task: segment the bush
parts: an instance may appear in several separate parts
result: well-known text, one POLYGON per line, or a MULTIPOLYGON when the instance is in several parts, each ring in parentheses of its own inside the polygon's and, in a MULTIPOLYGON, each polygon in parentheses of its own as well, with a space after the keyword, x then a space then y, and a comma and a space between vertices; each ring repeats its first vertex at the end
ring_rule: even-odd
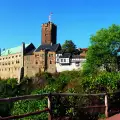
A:
MULTIPOLYGON (((17 95, 18 93, 17 87, 17 83, 16 79, 8 79, 6 80, 0 80, 0 98, 13 97, 17 95)), ((13 105, 13 103, 9 103, 3 102, 5 103, 0 103, 0 116, 3 116, 1 117, 6 116, 10 115, 10 111, 13 105)))
POLYGON ((108 92, 114 92, 118 90, 118 85, 120 78, 120 73, 114 72, 100 72, 99 74, 95 75, 93 75, 85 76, 83 80, 82 81, 81 85, 87 94, 88 93, 93 93, 108 92))

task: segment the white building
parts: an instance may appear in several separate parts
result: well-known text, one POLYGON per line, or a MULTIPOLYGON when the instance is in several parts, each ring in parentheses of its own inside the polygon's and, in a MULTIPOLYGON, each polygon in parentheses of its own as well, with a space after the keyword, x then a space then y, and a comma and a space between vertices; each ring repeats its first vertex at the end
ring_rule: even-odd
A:
POLYGON ((73 55, 70 53, 66 53, 58 52, 56 55, 56 68, 57 72, 67 71, 68 70, 69 71, 74 70, 78 70, 82 68, 83 63, 85 63, 86 59, 82 57, 79 56, 81 55, 73 55))

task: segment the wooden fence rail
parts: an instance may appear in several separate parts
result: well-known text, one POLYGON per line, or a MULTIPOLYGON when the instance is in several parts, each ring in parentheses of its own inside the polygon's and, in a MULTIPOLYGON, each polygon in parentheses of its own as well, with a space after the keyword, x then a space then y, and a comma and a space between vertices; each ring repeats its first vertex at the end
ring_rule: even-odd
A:
POLYGON ((67 96, 104 96, 104 105, 94 106, 88 106, 88 108, 96 108, 94 107, 98 108, 101 107, 105 107, 105 115, 107 119, 108 115, 108 95, 111 94, 119 93, 119 91, 117 92, 111 93, 107 93, 91 94, 87 94, 71 93, 47 93, 36 95, 28 95, 15 97, 7 98, 0 98, 0 102, 15 102, 21 100, 28 100, 39 99, 45 97, 47 97, 48 101, 48 108, 43 109, 45 110, 41 110, 34 112, 28 113, 20 115, 11 116, 5 117, 1 118, 3 117, 0 117, 0 120, 6 120, 15 119, 22 118, 33 115, 37 115, 42 113, 44 112, 48 112, 48 120, 52 120, 53 118, 52 113, 52 109, 51 104, 52 106, 52 99, 51 101, 52 96, 64 96, 62 97, 67 96))

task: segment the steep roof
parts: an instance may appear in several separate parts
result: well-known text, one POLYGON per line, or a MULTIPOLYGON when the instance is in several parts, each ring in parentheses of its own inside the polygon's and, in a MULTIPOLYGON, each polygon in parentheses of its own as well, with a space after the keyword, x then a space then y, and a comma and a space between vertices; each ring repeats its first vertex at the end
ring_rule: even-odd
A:
POLYGON ((80 55, 74 55, 73 53, 72 58, 80 58, 80 55))
POLYGON ((71 53, 64 53, 63 55, 58 58, 70 58, 71 57, 71 53))
MULTIPOLYGON (((5 49, 5 50, 1 52, 1 56, 6 56, 10 54, 13 54, 20 53, 22 49, 22 45, 19 46, 7 49, 5 49)), ((28 44, 25 44, 25 48, 26 48, 32 43, 28 44)))
POLYGON ((42 50, 55 51, 55 52, 59 49, 60 45, 61 44, 53 44, 51 45, 47 44, 45 45, 41 45, 34 51, 36 52, 40 52, 38 51, 42 50))

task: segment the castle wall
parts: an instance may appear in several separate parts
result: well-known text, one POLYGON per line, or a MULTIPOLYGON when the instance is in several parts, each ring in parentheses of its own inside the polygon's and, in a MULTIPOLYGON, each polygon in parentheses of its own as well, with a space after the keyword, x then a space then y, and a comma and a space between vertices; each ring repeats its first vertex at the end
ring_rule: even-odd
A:
POLYGON ((20 71, 22 59, 21 57, 21 53, 15 53, 17 54, 13 54, 6 56, 0 56, 0 77, 4 79, 9 78, 18 78, 20 71))
POLYGON ((49 51, 47 57, 47 64, 48 68, 47 66, 47 72, 54 73, 56 72, 56 53, 51 51, 49 51))

